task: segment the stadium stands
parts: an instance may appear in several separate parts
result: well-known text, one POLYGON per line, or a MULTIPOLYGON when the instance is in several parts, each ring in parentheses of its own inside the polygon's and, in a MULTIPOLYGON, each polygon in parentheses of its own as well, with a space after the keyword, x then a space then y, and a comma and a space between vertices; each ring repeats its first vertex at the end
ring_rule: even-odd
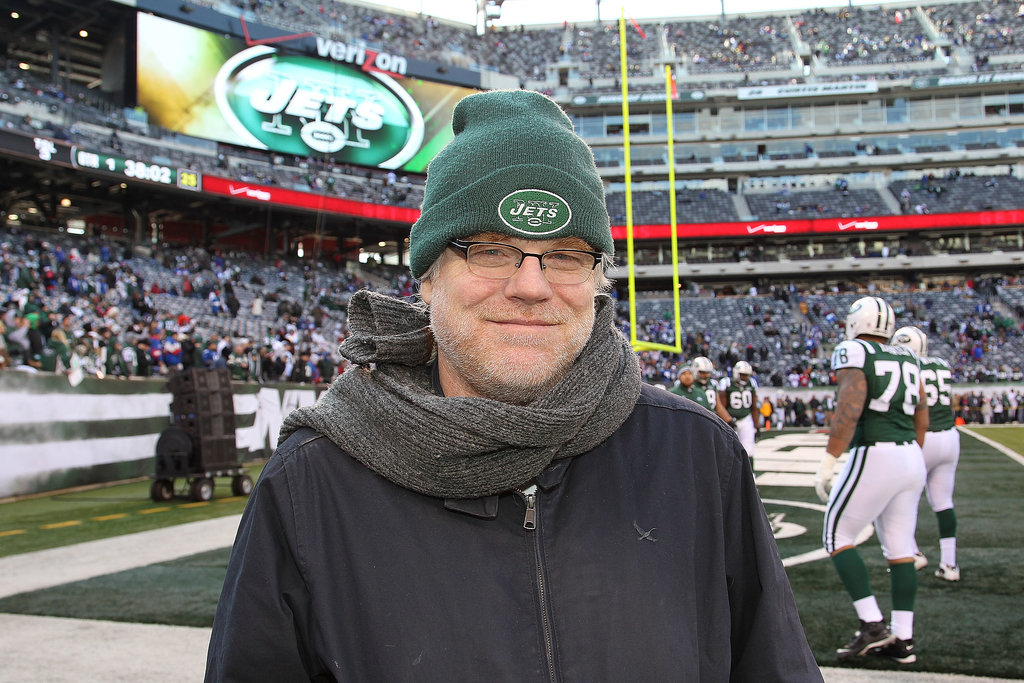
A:
MULTIPOLYGON (((730 195, 722 190, 710 189, 677 189, 676 194, 676 208, 679 222, 693 223, 740 220, 730 195)), ((668 222, 669 200, 669 193, 667 188, 663 190, 643 190, 635 193, 632 200, 633 220, 635 224, 656 224, 668 222)), ((625 210, 625 192, 609 191, 606 196, 609 215, 613 224, 624 225, 626 221, 625 210)))
MULTIPOLYGON (((122 260, 115 244, 98 249, 84 240, 65 238, 44 243, 34 236, 8 232, 0 235, 4 266, 0 274, 0 299, 25 304, 58 325, 69 314, 78 361, 97 371, 103 368, 113 339, 130 348, 168 330, 180 341, 189 338, 201 348, 211 340, 240 340, 260 353, 269 372, 276 359, 294 360, 302 349, 336 361, 336 344, 347 334, 343 305, 354 291, 366 286, 397 296, 411 296, 411 279, 403 269, 377 271, 364 280, 348 270, 311 269, 297 262, 267 261, 251 254, 210 254, 200 249, 167 250, 151 258, 136 254, 122 260), (241 303, 237 315, 211 306, 210 292, 222 295, 231 289, 241 303), (262 304, 258 313, 252 304, 257 297, 262 304)), ((707 354, 724 374, 739 358, 750 361, 765 386, 829 384, 827 350, 842 337, 841 323, 848 307, 862 292, 833 293, 795 291, 791 297, 782 288, 769 295, 724 296, 688 295, 682 301, 683 355, 646 352, 643 363, 650 382, 671 383, 679 360, 707 354)), ((899 315, 899 324, 917 324, 929 333, 931 353, 950 359, 956 382, 1008 380, 1022 364, 1024 341, 1018 319, 1024 308, 1024 285, 1010 280, 999 283, 962 282, 924 291, 907 289, 884 293, 899 315)), ((675 342, 671 299, 648 294, 637 301, 638 339, 668 344, 675 342)), ((10 339, 16 306, 8 305, 6 345, 14 366, 30 360, 10 339)), ((620 303, 620 324, 628 334, 627 308, 620 303)), ((156 374, 170 372, 157 361, 149 372, 156 374)))
POLYGON ((785 29, 785 19, 781 17, 740 17, 731 17, 726 21, 677 21, 665 24, 665 33, 672 53, 683 58, 690 74, 710 75, 716 72, 755 72, 775 70, 789 70, 795 57, 792 43, 785 29))
POLYGON ((891 212, 882 200, 877 191, 860 189, 834 190, 794 191, 783 190, 769 194, 758 194, 746 193, 744 197, 753 215, 763 220, 786 216, 805 217, 846 216, 850 217, 886 215, 891 212))
MULTIPOLYGON (((1021 68, 1024 52, 1012 40, 1020 20, 1016 4, 975 0, 919 6, 894 5, 643 22, 629 31, 630 92, 662 92, 661 64, 673 64, 679 88, 706 89, 707 105, 681 107, 676 122, 677 209, 680 224, 1024 209, 1021 181, 1015 176, 1024 146, 1018 91, 961 89, 951 96, 931 96, 929 76, 957 78, 1021 68), (818 86, 843 83, 871 85, 855 98, 835 105, 820 99, 789 104, 783 95, 761 105, 739 97, 737 89, 757 85, 818 86)), ((684 240, 680 255, 684 264, 793 263, 774 295, 736 295, 754 284, 767 291, 755 264, 744 281, 684 282, 683 356, 653 352, 642 355, 649 380, 668 382, 681 359, 706 352, 724 372, 735 359, 751 355, 762 384, 828 383, 827 348, 840 337, 842 312, 857 293, 832 291, 836 280, 814 270, 814 261, 936 255, 957 268, 870 283, 899 300, 900 322, 928 327, 935 351, 952 359, 958 381, 1012 378, 1023 357, 1024 290, 1010 267, 975 279, 965 256, 1024 251, 1016 226, 999 230, 861 234, 851 237, 752 242, 737 238, 684 240)), ((98 246, 50 232, 43 238, 81 256, 67 261, 69 278, 44 291, 37 303, 44 311, 73 311, 83 338, 96 339, 103 328, 118 330, 126 343, 183 315, 203 340, 242 337, 271 356, 293 354, 303 344, 327 356, 345 332, 344 303, 354 290, 367 285, 403 297, 413 291, 405 268, 312 266, 306 260, 184 245, 158 245, 154 255, 117 255, 122 244, 107 243, 113 254, 101 258, 98 246), (212 312, 209 295, 231 282, 239 313, 212 312)), ((206 7, 286 30, 305 31, 468 69, 497 72, 558 98, 593 147, 607 185, 607 206, 613 225, 625 225, 623 123, 617 106, 574 106, 574 97, 620 93, 618 26, 614 21, 491 29, 478 36, 473 27, 425 16, 315 0, 185 0, 184 6, 206 7)), ((419 207, 424 178, 410 173, 389 184, 386 172, 234 147, 173 133, 147 122, 144 114, 116 106, 98 90, 60 82, 9 63, 0 77, 0 127, 244 181, 380 204, 419 207)), ((639 225, 668 224, 667 148, 661 103, 639 108, 631 163, 643 178, 632 190, 633 223, 639 225)), ((36 236, 10 231, 0 233, 4 256, 0 301, 27 301, 22 273, 43 274, 44 259, 36 236)), ((662 292, 640 292, 638 332, 642 338, 672 344, 671 300, 662 292)), ((665 240, 637 244, 637 264, 670 263, 665 240)), ((855 285, 865 292, 867 275, 855 285)), ((665 288, 662 279, 644 285, 665 288)))
POLYGON ((928 39, 924 28, 918 21, 916 12, 912 6, 893 10, 891 7, 881 8, 848 7, 837 10, 820 9, 791 17, 802 40, 811 45, 816 57, 832 64, 869 64, 924 61, 934 58, 934 43, 928 39))
MULTIPOLYGON (((765 16, 735 16, 638 23, 646 38, 630 48, 630 57, 639 77, 654 72, 647 63, 659 57, 676 57, 682 60, 687 76, 753 72, 760 81, 770 71, 790 72, 795 57, 805 44, 827 65, 883 64, 897 67, 901 62, 914 67, 905 74, 926 74, 914 64, 933 60, 939 42, 953 42, 981 53, 1015 53, 1012 38, 1017 6, 978 1, 921 6, 849 7, 798 12, 780 12, 765 16)), ((530 78, 542 77, 547 64, 564 58, 575 65, 583 79, 615 78, 619 75, 618 30, 615 22, 491 30, 484 36, 477 36, 473 28, 424 15, 384 11, 364 6, 301 0, 285 3, 266 0, 223 0, 193 4, 222 8, 226 12, 249 11, 262 22, 291 30, 314 30, 344 40, 356 40, 375 46, 388 44, 407 53, 453 65, 497 70, 530 78)))

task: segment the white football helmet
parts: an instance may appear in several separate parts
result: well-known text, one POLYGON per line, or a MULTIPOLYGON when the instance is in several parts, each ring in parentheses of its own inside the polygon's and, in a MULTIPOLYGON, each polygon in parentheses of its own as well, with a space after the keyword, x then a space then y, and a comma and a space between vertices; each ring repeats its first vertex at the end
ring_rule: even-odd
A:
POLYGON ((714 368, 712 361, 706 357, 701 356, 693 359, 691 366, 693 368, 701 382, 706 382, 712 375, 714 368))
POLYGON ((733 380, 737 382, 748 382, 753 371, 749 362, 740 360, 734 365, 732 373, 733 380))
POLYGON ((927 355, 927 336, 922 330, 915 326, 905 326, 895 331, 892 340, 892 344, 907 347, 916 353, 919 357, 923 357, 927 355))
POLYGON ((861 335, 870 335, 879 337, 889 340, 895 331, 895 314, 891 306, 884 300, 879 297, 870 296, 860 298, 853 303, 846 318, 846 338, 852 340, 861 335))

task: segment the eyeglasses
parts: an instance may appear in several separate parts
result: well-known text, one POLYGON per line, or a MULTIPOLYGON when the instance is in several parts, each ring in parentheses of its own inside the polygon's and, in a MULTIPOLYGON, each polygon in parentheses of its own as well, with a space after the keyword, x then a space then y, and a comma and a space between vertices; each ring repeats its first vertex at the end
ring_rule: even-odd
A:
POLYGON ((458 251, 466 258, 469 271, 477 276, 490 279, 506 279, 513 276, 526 257, 535 257, 539 260, 542 271, 547 281, 552 284, 581 284, 589 279, 604 255, 600 252, 572 249, 559 249, 546 251, 542 253, 529 253, 509 244, 490 242, 472 242, 455 240, 449 242, 449 246, 458 251))

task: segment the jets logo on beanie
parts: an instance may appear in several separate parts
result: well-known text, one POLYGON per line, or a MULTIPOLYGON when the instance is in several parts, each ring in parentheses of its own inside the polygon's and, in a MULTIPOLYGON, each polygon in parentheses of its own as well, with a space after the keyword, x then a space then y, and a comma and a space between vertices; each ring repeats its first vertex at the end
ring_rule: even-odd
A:
POLYGON ((473 94, 460 101, 454 111, 452 124, 455 138, 429 163, 421 216, 412 227, 410 238, 410 258, 413 277, 420 277, 442 253, 449 241, 484 232, 495 232, 526 239, 580 238, 595 250, 611 254, 614 248, 602 185, 590 148, 574 133, 570 119, 554 101, 535 91, 511 90, 473 94))

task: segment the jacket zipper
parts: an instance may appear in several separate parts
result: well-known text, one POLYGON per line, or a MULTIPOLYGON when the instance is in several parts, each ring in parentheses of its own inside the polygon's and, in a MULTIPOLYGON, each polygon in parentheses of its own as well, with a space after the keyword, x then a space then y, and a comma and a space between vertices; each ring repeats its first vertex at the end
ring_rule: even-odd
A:
MULTIPOLYGON (((553 683, 557 683, 557 677, 555 669, 553 649, 553 639, 549 615, 549 609, 543 568, 539 534, 534 534, 535 576, 537 582, 541 608, 541 615, 548 668, 549 680, 553 683)), ((537 485, 533 484, 523 489, 515 489, 524 499, 526 507, 523 526, 526 531, 535 531, 537 527, 537 485)))

